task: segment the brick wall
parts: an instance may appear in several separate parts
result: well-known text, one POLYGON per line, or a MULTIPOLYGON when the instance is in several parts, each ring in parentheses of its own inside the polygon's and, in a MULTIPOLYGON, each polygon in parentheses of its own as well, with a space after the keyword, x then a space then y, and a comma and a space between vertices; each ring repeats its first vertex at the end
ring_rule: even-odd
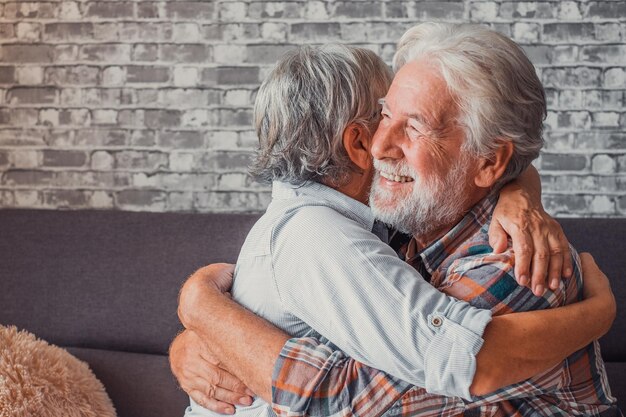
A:
POLYGON ((521 42, 538 69, 546 89, 550 111, 546 121, 547 146, 537 164, 542 174, 546 205, 552 213, 563 215, 626 216, 626 85, 626 1, 459 1, 437 2, 407 1, 53 1, 0 1, 0 207, 91 208, 161 211, 241 211, 262 210, 269 200, 267 189, 252 183, 244 173, 257 140, 251 128, 251 108, 258 85, 278 56, 295 44, 340 41, 368 46, 390 62, 395 42, 406 29, 422 19, 485 23, 521 42))

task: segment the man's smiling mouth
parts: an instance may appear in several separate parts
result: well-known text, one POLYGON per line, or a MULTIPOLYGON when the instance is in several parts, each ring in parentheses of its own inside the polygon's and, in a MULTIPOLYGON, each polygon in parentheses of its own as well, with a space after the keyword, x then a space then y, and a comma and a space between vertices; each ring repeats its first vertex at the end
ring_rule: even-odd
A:
POLYGON ((395 174, 383 171, 379 171, 380 175, 384 178, 390 181, 398 182, 402 183, 415 181, 412 177, 397 175, 395 174))

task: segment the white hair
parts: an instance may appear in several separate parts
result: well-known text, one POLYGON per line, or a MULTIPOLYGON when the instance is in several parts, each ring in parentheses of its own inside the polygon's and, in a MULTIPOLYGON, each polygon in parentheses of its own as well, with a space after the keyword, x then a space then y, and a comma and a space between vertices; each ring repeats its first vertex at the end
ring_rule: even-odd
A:
POLYGON ((436 64, 460 110, 457 121, 465 131, 464 149, 479 157, 491 157, 500 140, 513 141, 514 152, 505 172, 498 182, 499 185, 518 176, 538 155, 543 145, 542 130, 546 111, 545 92, 532 64, 520 46, 504 36, 481 25, 441 23, 424 23, 411 28, 402 36, 393 60, 394 72, 410 61, 425 59, 436 64))
POLYGON ((353 123, 361 124, 372 133, 377 125, 380 115, 378 99, 386 94, 392 78, 391 69, 373 52, 364 48, 335 44, 329 44, 318 47, 304 46, 290 52, 282 57, 258 91, 254 109, 256 129, 259 140, 259 149, 250 171, 257 179, 264 181, 281 180, 297 184, 309 181, 328 181, 335 185, 342 185, 353 166, 343 146, 343 133, 347 126, 353 123))

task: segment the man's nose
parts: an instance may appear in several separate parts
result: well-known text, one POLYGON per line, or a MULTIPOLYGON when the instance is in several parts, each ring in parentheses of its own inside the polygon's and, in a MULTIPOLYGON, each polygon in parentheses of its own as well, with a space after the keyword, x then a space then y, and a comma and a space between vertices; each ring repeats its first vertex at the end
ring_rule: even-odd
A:
POLYGON ((380 160, 385 159, 400 159, 402 156, 402 150, 400 146, 400 143, 402 139, 401 131, 395 126, 388 126, 384 127, 381 125, 376 132, 372 140, 371 152, 373 157, 380 160))

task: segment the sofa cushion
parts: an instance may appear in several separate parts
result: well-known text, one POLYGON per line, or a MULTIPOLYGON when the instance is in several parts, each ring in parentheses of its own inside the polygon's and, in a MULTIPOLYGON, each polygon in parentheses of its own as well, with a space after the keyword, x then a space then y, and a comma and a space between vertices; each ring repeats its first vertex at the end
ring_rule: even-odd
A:
POLYGON ((117 411, 118 417, 138 417, 163 416, 182 417, 185 409, 189 402, 187 395, 179 389, 170 370, 167 356, 144 354, 70 347, 66 349, 75 356, 88 363, 94 373, 103 383, 117 411))

